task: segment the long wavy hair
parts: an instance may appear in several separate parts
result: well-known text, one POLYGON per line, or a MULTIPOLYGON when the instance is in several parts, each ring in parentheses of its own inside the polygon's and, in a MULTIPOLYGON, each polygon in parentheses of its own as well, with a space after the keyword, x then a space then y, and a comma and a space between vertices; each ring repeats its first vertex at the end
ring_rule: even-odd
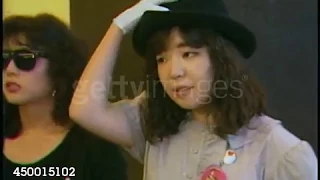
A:
MULTIPOLYGON (((182 27, 178 27, 183 39, 188 46, 196 48, 206 47, 210 57, 212 65, 213 79, 210 105, 214 122, 208 122, 209 128, 216 134, 222 138, 226 138, 227 134, 234 134, 241 128, 249 123, 253 116, 266 113, 266 96, 263 88, 244 65, 243 61, 245 60, 234 44, 222 36, 212 30, 203 28, 182 27), (219 81, 225 83, 214 83, 219 81), (229 88, 225 88, 226 83, 229 88)), ((166 29, 155 33, 148 41, 148 48, 144 57, 146 60, 146 84, 145 88, 148 98, 140 107, 141 111, 142 127, 144 131, 146 139, 151 143, 162 141, 162 139, 178 133, 180 124, 188 120, 187 116, 190 111, 182 108, 178 105, 166 94, 158 76, 156 59, 156 55, 165 50, 168 37, 172 29, 166 29)))
MULTIPOLYGON (((49 61, 48 75, 55 91, 54 104, 52 115, 55 122, 62 125, 68 123, 70 120, 68 110, 72 97, 74 89, 74 83, 79 79, 84 68, 87 62, 88 56, 87 48, 85 47, 83 42, 78 39, 72 32, 67 25, 55 16, 48 14, 39 14, 35 16, 10 16, 3 21, 3 33, 4 41, 9 38, 17 35, 21 33, 27 38, 28 43, 31 47, 36 49, 40 48, 45 51, 48 57, 49 61)), ((4 137, 12 137, 17 135, 21 129, 21 124, 20 117, 17 105, 11 104, 4 99, 4 137)))

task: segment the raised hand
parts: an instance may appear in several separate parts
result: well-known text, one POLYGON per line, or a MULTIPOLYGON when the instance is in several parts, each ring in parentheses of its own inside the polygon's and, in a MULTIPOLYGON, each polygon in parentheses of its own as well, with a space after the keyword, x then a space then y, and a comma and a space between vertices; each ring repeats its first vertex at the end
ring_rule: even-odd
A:
POLYGON ((123 12, 115 18, 114 17, 113 21, 123 32, 125 34, 131 31, 135 26, 145 11, 169 11, 169 9, 158 5, 160 4, 168 2, 173 2, 178 0, 141 0, 136 4, 123 12))

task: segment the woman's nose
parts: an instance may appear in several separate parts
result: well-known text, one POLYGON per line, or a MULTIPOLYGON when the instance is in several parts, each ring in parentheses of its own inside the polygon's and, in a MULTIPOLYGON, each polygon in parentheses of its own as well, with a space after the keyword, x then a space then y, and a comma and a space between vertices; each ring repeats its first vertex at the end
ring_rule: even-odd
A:
POLYGON ((170 68, 170 77, 173 79, 179 78, 184 76, 185 72, 185 69, 184 68, 181 60, 177 58, 176 58, 172 60, 171 59, 170 68))
POLYGON ((3 69, 7 75, 17 74, 19 71, 19 70, 16 66, 13 60, 14 59, 10 59, 6 67, 2 67, 5 69, 3 69))

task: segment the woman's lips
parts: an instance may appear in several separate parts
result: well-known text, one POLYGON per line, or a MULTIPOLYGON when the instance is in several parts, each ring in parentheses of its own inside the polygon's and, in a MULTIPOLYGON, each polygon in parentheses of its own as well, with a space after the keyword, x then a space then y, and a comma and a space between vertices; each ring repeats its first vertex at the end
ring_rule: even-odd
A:
POLYGON ((6 90, 10 93, 18 93, 16 92, 20 91, 21 87, 20 85, 14 82, 8 82, 5 84, 6 90))

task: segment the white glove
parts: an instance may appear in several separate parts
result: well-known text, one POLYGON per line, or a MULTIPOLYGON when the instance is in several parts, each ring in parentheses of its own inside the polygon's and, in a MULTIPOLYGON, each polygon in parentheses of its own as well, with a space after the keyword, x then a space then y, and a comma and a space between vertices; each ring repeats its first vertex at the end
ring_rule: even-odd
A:
POLYGON ((115 18, 114 17, 113 21, 123 32, 125 34, 131 31, 136 25, 139 21, 144 12, 149 10, 154 11, 169 11, 169 9, 161 6, 159 6, 159 4, 167 2, 173 2, 178 0, 141 0, 136 4, 132 7, 126 10, 119 15, 115 18))

